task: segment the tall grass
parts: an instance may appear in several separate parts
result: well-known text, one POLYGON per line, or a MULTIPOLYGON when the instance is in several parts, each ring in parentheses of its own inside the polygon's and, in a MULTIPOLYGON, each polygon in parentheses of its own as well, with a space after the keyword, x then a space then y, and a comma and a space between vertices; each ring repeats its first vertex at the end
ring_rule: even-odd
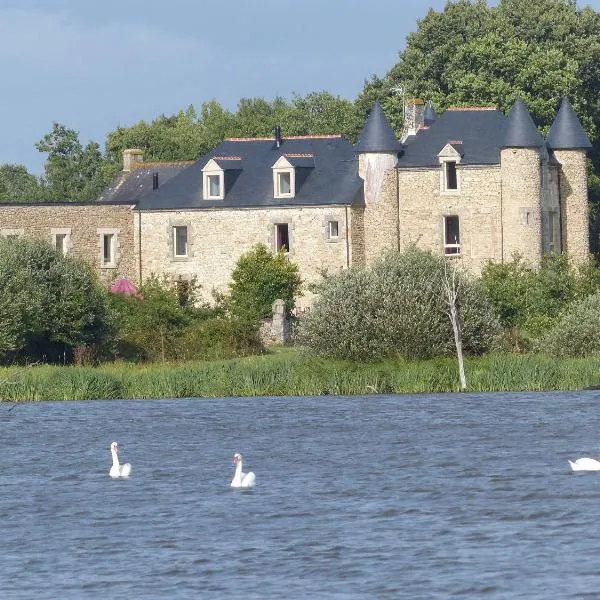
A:
MULTIPOLYGON (((45 400, 76 400, 130 398, 176 398, 195 397, 309 395, 360 395, 394 393, 432 393, 460 391, 456 361, 450 358, 422 361, 391 360, 369 364, 319 358, 301 351, 284 349, 267 355, 216 361, 166 365, 135 365, 123 363, 107 364, 97 368, 89 367, 30 366, 0 369, 0 400, 28 401, 45 400)), ((466 364, 468 390, 477 392, 510 391, 571 390, 600 386, 600 358, 555 359, 538 355, 491 355, 486 357, 467 359, 466 364)))

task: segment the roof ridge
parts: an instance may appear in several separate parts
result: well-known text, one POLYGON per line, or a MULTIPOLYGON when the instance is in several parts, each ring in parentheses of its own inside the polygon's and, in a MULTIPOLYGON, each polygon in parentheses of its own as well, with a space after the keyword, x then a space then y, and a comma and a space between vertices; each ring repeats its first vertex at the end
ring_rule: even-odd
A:
POLYGON ((478 111, 482 110, 489 111, 494 111, 499 110, 494 106, 451 106, 446 109, 448 111, 478 111))
MULTIPOLYGON (((344 137, 340 134, 318 134, 313 135, 283 136, 282 141, 293 139, 325 139, 340 138, 344 137)), ((225 138, 224 142, 225 141, 275 141, 273 137, 269 136, 270 137, 237 137, 225 138)))

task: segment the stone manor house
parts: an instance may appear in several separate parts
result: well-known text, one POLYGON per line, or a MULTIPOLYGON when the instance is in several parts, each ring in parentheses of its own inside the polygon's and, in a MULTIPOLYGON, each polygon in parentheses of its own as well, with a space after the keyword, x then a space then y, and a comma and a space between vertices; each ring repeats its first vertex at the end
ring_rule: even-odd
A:
MULTIPOLYGON (((516 252, 535 265, 547 252, 568 252, 574 261, 585 261, 589 251, 586 153, 591 145, 569 101, 564 98, 546 140, 539 133, 524 103, 517 99, 508 116, 491 107, 450 108, 438 118, 432 106, 418 99, 406 102, 403 138, 398 141, 379 103, 375 103, 356 146, 339 135, 286 137, 277 127, 273 138, 228 138, 208 154, 192 162, 144 163, 142 150, 125 149, 122 174, 95 203, 0 203, 0 235, 45 239, 61 251, 82 257, 96 267, 102 279, 109 284, 123 276, 138 284, 153 274, 165 274, 176 281, 195 278, 208 299, 212 290, 227 291, 231 273, 239 257, 260 241, 275 251, 285 248, 306 283, 319 280, 323 271, 333 272, 355 265, 367 265, 388 249, 402 249, 412 244, 448 256, 476 275, 488 261, 509 261, 516 252)), ((312 300, 309 292, 297 301, 300 307, 309 306, 312 300)))

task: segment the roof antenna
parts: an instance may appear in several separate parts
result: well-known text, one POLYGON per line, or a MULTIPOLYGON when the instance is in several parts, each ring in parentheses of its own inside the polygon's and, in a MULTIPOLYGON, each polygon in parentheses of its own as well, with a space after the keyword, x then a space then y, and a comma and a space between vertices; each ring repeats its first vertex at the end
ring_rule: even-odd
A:
POLYGON ((278 148, 281 146, 282 142, 281 133, 281 129, 279 125, 275 126, 275 139, 276 147, 278 148))

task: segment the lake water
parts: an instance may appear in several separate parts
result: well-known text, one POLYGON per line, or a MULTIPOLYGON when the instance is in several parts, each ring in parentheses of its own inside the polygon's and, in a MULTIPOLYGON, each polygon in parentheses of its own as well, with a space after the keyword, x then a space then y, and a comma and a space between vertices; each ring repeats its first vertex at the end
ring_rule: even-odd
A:
POLYGON ((572 473, 566 459, 588 455, 600 458, 600 392, 345 397, 257 398, 0 404, 0 599, 77 599, 306 598, 507 599, 600 598, 600 473, 572 473), (256 472, 257 488, 247 492, 230 489, 235 451, 244 454, 245 469, 256 472), (129 480, 111 480, 109 444, 115 439, 122 445, 121 457, 133 465, 129 480))

